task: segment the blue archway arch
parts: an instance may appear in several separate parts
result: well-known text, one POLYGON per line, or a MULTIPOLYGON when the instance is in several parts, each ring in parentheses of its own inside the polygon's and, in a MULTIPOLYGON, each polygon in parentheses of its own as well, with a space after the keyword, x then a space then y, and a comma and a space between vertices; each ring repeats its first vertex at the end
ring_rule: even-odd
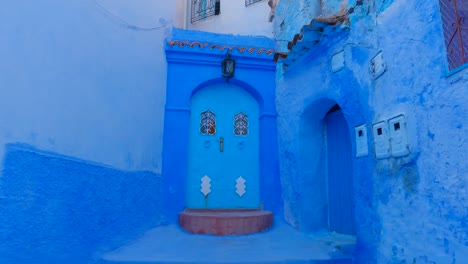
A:
MULTIPOLYGON (((338 86, 324 94, 312 96, 304 100, 305 106, 300 116, 299 126, 298 141, 299 148, 298 153, 298 168, 300 176, 314 183, 301 190, 304 196, 303 203, 303 207, 311 208, 316 213, 304 215, 304 229, 309 230, 323 229, 328 227, 328 182, 327 175, 328 171, 327 126, 327 115, 332 108, 338 105, 344 117, 349 138, 351 139, 349 151, 352 158, 352 179, 354 190, 357 190, 358 182, 363 171, 369 169, 361 167, 361 162, 355 156, 355 127, 364 123, 363 111, 366 111, 358 100, 355 100, 351 90, 348 90, 338 86), (313 193, 313 197, 309 195, 313 193)), ((355 208, 358 214, 360 208, 355 208)), ((359 223, 356 223, 356 228, 358 228, 359 223)))
MULTIPOLYGON (((264 106, 263 108, 264 102, 264 100, 262 94, 250 84, 244 81, 237 79, 229 79, 229 83, 233 85, 241 88, 248 92, 251 96, 253 96, 258 103, 260 108, 260 111, 263 112, 264 106)), ((214 78, 209 80, 208 80, 201 83, 196 86, 192 91, 189 100, 193 97, 194 93, 195 94, 202 89, 209 86, 217 84, 226 83, 226 79, 222 78, 214 78)))

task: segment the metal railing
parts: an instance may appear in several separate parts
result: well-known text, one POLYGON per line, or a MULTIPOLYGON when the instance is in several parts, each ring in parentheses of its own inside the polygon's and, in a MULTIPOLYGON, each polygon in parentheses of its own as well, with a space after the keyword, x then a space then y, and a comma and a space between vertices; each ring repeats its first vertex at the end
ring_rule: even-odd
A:
POLYGON ((245 6, 248 6, 258 2, 264 1, 262 0, 245 0, 245 6))
POLYGON ((219 15, 220 13, 220 0, 191 0, 191 23, 193 23, 197 21, 205 19, 212 16, 219 15))
POLYGON ((443 25, 444 36, 445 38, 449 70, 452 70, 468 62, 468 21, 466 21, 468 14, 468 6, 465 2, 465 0, 440 0, 440 8, 443 25))

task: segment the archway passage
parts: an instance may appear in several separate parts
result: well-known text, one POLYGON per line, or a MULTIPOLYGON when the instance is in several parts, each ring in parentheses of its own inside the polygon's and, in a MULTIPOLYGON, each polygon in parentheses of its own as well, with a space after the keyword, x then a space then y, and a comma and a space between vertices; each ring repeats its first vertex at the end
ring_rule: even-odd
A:
POLYGON ((351 142, 347 122, 339 106, 336 105, 330 109, 325 118, 327 135, 327 150, 328 184, 329 220, 329 229, 339 233, 355 235, 355 231, 353 193, 353 172, 352 165, 351 142))

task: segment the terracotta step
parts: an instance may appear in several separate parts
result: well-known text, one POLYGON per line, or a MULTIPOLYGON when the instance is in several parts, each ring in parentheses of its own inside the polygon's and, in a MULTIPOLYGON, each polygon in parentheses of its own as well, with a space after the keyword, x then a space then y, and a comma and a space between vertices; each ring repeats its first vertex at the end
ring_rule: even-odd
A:
POLYGON ((267 229, 271 227, 273 223, 273 215, 271 211, 266 211, 255 209, 187 209, 183 212, 179 213, 179 225, 188 232, 195 234, 210 234, 222 236, 227 235, 241 235, 257 233, 267 229))

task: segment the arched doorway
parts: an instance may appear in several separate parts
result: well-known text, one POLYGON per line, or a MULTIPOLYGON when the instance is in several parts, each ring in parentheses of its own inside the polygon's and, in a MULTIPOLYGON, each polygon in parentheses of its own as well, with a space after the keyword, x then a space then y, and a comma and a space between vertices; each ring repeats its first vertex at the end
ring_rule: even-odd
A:
MULTIPOLYGON (((271 59, 273 54, 265 52, 251 53, 235 48, 241 45, 248 46, 255 43, 261 45, 267 44, 264 40, 258 41, 253 38, 252 42, 246 43, 244 38, 232 38, 232 36, 221 36, 216 37, 202 34, 193 35, 193 31, 175 30, 165 46, 165 54, 168 65, 167 70, 167 85, 164 115, 162 163, 161 167, 163 192, 161 197, 164 214, 170 222, 180 222, 180 212, 193 205, 187 204, 189 163, 191 158, 190 149, 191 118, 194 114, 192 110, 192 98, 204 90, 217 85, 224 85, 247 93, 250 98, 254 98, 258 111, 258 139, 257 160, 259 196, 255 206, 278 212, 282 210, 281 188, 279 172, 278 155, 277 115, 275 100, 275 83, 276 63, 271 59), (236 60, 236 76, 227 82, 221 75, 220 63, 225 56, 227 48, 232 51, 232 58, 236 60), (202 40, 209 38, 213 40, 211 47, 222 47, 222 49, 196 46, 200 43, 192 38, 197 36, 202 40), (180 41, 184 39, 191 39, 192 41, 180 41)), ((243 198, 255 193, 254 182, 246 179, 246 193, 243 198)), ((197 195, 201 195, 200 188, 200 178, 198 177, 195 190, 197 195)), ((231 141, 225 139, 225 152, 231 141)), ((225 101, 220 103, 233 103, 231 97, 225 101)), ((214 191, 208 198, 210 203, 214 197, 214 191)), ((214 178, 211 183, 214 187, 217 182, 214 178)), ((249 125, 252 118, 248 115, 249 125)), ((237 168, 244 164, 236 164, 237 168)), ((203 112, 209 109, 199 109, 203 112)), ((212 141, 213 145, 220 143, 212 141)), ((207 206, 203 204, 195 207, 203 206, 207 206)), ((202 196, 203 203, 205 198, 202 196)))
POLYGON ((300 186, 301 190, 305 197, 302 202, 303 211, 304 229, 310 231, 324 229, 347 234, 355 234, 353 192, 353 161, 349 127, 341 109, 335 100, 328 98, 321 98, 314 101, 307 106, 301 116, 301 123, 299 131, 299 160, 298 164, 299 176, 304 178, 305 184, 300 186), (347 224, 344 228, 342 223, 347 224))
POLYGON ((203 88, 194 94, 191 99, 191 109, 189 132, 189 158, 185 200, 186 208, 197 209, 222 209, 245 208, 260 208, 259 163, 259 106, 257 101, 244 89, 229 83, 220 83, 203 88))
POLYGON ((328 195, 329 229, 336 232, 341 233, 355 235, 355 222, 353 196, 353 170, 352 165, 351 142, 350 135, 347 122, 340 107, 337 104, 330 109, 325 117, 327 141, 327 157, 328 195))

